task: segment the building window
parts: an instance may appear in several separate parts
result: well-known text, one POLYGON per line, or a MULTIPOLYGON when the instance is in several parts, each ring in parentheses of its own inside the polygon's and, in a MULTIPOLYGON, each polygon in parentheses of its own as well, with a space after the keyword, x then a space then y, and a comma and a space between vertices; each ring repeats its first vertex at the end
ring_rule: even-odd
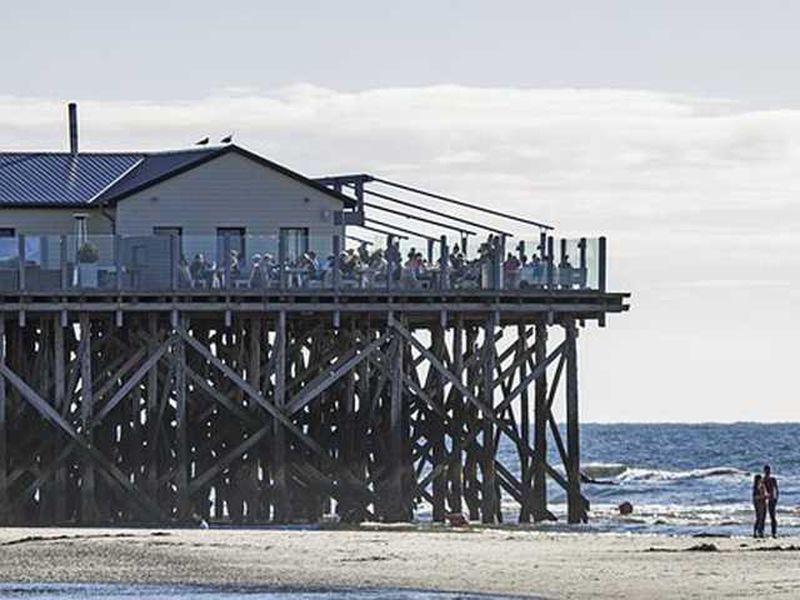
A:
POLYGON ((245 243, 246 229, 243 227, 222 227, 217 229, 217 261, 220 266, 225 267, 228 263, 232 255, 235 251, 240 266, 245 258, 245 243))
POLYGON ((183 237, 182 236, 182 227, 166 226, 157 226, 152 229, 155 236, 171 236, 173 235, 179 238, 183 237))
POLYGON ((295 262, 307 252, 309 248, 309 232, 308 228, 280 228, 280 241, 283 246, 287 260, 291 262, 295 262))
POLYGON ((18 245, 15 237, 16 233, 14 228, 2 227, 0 230, 0 261, 4 261, 15 260, 18 255, 18 245))
POLYGON ((173 237, 172 236, 177 238, 178 247, 182 253, 183 249, 182 228, 173 226, 157 226, 152 229, 155 236, 173 237))

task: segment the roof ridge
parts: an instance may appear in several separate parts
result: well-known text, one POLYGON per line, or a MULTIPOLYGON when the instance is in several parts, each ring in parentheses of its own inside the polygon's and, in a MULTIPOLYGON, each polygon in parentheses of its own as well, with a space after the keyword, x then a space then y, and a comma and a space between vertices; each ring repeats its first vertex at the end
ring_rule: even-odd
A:
POLYGON ((110 182, 93 196, 87 200, 86 204, 91 204, 100 197, 107 191, 113 188, 118 183, 147 161, 147 157, 143 156, 110 182))

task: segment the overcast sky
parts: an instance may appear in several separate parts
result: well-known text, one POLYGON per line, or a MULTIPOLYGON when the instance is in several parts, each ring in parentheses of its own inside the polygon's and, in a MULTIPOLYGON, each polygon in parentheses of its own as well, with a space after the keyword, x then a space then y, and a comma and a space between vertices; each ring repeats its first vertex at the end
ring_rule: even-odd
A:
POLYGON ((64 102, 79 100, 82 150, 182 147, 208 134, 216 138, 233 131, 238 143, 310 175, 363 170, 556 224, 562 236, 607 234, 610 241, 610 287, 633 292, 631 313, 611 318, 606 329, 589 328, 581 334, 582 417, 590 421, 675 421, 800 420, 795 372, 800 300, 800 80, 797 76, 799 4, 794 2, 602 1, 561 3, 485 1, 323 2, 133 2, 27 2, 4 9, 0 25, 0 149, 64 149, 64 102))

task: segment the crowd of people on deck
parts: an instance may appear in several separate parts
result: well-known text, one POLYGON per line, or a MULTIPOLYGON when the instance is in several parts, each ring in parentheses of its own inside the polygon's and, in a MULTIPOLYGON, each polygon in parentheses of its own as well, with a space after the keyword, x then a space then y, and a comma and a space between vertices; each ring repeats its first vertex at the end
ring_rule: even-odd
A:
POLYGON ((180 287, 208 289, 231 287, 259 289, 284 286, 329 288, 334 286, 335 273, 338 267, 339 285, 344 288, 377 288, 430 289, 440 287, 459 289, 541 287, 550 284, 565 288, 585 286, 585 269, 575 269, 565 254, 556 268, 550 268, 549 262, 534 254, 529 259, 520 246, 501 260, 503 249, 499 236, 489 236, 488 240, 480 245, 475 257, 468 257, 465 248, 455 244, 451 250, 435 259, 427 258, 413 246, 403 255, 399 241, 390 239, 385 248, 370 249, 368 242, 322 259, 311 249, 297 257, 287 257, 282 273, 279 259, 270 253, 253 253, 248 264, 238 251, 233 250, 219 263, 212 261, 205 253, 197 252, 190 262, 184 257, 179 261, 178 278, 180 287))

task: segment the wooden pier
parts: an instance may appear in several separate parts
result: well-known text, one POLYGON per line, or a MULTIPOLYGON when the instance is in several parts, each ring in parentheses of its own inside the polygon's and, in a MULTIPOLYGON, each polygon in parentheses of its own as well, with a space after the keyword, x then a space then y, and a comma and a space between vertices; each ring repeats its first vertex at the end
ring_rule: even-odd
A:
POLYGON ((316 521, 333 512, 345 521, 409 521, 423 503, 437 522, 456 512, 488 524, 502 521, 501 498, 513 500, 519 522, 548 519, 548 485, 564 488, 570 523, 586 521, 589 504, 582 494, 578 413, 578 335, 582 326, 627 309, 626 295, 594 290, 526 290, 507 291, 365 292, 204 290, 167 294, 72 290, 52 295, 4 294, 0 305, 0 523, 10 525, 226 522, 255 524, 316 521), (565 394, 566 415, 556 415, 552 409, 558 393, 565 394), (546 461, 549 446, 554 444, 564 468, 546 461), (514 448, 514 464, 500 457, 500 445, 514 448), (558 423, 567 422, 563 438, 558 423))

